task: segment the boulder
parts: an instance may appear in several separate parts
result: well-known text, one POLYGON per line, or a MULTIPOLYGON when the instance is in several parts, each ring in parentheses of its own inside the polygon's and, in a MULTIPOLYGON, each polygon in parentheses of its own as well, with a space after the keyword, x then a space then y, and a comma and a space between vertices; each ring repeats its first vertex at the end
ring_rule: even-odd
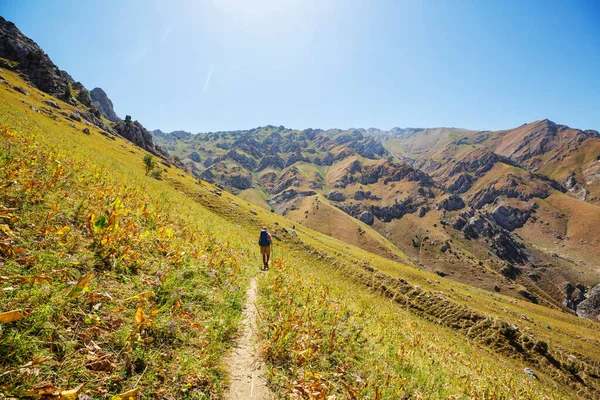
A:
POLYGON ((537 380, 538 378, 536 374, 533 370, 529 368, 525 368, 524 371, 524 373, 533 379, 535 379, 537 380))
POLYGON ((49 100, 44 100, 44 103, 56 109, 61 109, 61 108, 55 101, 49 100))
POLYGON ((19 86, 13 86, 13 89, 20 93, 25 94, 23 95, 29 96, 29 94, 23 87, 19 86))
POLYGON ((71 112, 69 116, 70 119, 76 121, 81 122, 81 115, 77 112, 71 112))

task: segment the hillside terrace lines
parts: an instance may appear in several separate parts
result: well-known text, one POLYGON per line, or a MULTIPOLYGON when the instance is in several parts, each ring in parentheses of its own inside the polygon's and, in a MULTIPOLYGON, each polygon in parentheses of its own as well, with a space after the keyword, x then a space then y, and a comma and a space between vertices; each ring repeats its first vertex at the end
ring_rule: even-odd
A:
POLYGON ((596 392, 600 385, 600 362, 589 358, 581 353, 572 358, 575 352, 554 346, 549 349, 532 335, 522 331, 514 324, 505 322, 500 319, 483 315, 465 306, 447 299, 444 294, 434 293, 412 284, 402 278, 394 278, 379 271, 367 264, 353 264, 345 262, 320 252, 304 242, 304 248, 314 257, 325 261, 325 265, 329 265, 357 283, 361 284, 424 317, 435 323, 460 331, 466 336, 508 357, 520 359, 546 373, 559 383, 568 385, 596 398, 600 398, 600 392, 596 392))

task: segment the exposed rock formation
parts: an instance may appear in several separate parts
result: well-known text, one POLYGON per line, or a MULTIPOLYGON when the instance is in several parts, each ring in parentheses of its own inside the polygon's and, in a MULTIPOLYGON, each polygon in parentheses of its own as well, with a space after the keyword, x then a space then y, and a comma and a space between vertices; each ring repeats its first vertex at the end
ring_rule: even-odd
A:
POLYGON ((333 201, 340 202, 345 201, 345 195, 342 193, 338 191, 333 191, 328 195, 328 199, 333 201))
POLYGON ((461 197, 455 194, 452 194, 437 204, 437 209, 442 209, 448 211, 452 211, 461 209, 465 207, 465 203, 461 197))
POLYGON ((581 317, 593 320, 600 321, 600 285, 597 285, 588 292, 585 299, 577 306, 577 315, 581 317))
MULTIPOLYGON (((29 81, 40 90, 55 96, 62 96, 73 81, 71 77, 65 72, 60 70, 34 41, 25 36, 12 22, 7 21, 0 16, 0 57, 17 62, 16 70, 24 74, 29 81)), ((10 65, 1 65, 7 68, 13 67, 10 65)))
POLYGON ((317 193, 313 191, 297 191, 293 189, 289 189, 268 200, 268 204, 275 204, 282 203, 288 201, 297 197, 311 196, 317 193))
POLYGON ((138 121, 123 120, 116 123, 114 126, 116 133, 137 145, 153 153, 157 154, 161 153, 156 148, 153 142, 152 134, 143 127, 138 121))
POLYGON ((517 208, 505 206, 501 205, 501 206, 496 207, 492 213, 492 216, 498 225, 510 231, 523 226, 526 222, 530 216, 531 212, 528 210, 521 210, 517 208))
POLYGON ((119 122, 120 118, 116 114, 114 110, 112 101, 108 97, 104 90, 98 87, 93 89, 90 93, 93 104, 96 105, 104 117, 113 122, 119 122))

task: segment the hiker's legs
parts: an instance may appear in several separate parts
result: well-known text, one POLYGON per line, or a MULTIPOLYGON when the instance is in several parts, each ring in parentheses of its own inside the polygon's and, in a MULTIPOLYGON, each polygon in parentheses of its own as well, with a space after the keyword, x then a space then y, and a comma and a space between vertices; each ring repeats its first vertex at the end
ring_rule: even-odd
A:
POLYGON ((260 248, 263 261, 263 269, 267 269, 268 268, 269 254, 269 250, 268 246, 261 246, 260 248))
POLYGON ((266 253, 266 260, 265 267, 267 270, 269 266, 270 254, 271 250, 271 246, 267 246, 266 253))

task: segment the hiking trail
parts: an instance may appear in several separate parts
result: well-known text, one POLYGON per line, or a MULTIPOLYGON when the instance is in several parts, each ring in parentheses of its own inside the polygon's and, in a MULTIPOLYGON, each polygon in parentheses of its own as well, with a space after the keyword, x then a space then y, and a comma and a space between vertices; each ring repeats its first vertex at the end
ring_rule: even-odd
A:
POLYGON ((258 354, 256 332, 256 319, 257 311, 255 303, 256 299, 256 278, 252 277, 246 295, 246 302, 243 309, 242 333, 238 340, 237 344, 229 358, 228 363, 230 367, 230 384, 227 395, 227 399, 234 400, 250 399, 265 400, 273 398, 271 393, 266 384, 265 374, 266 370, 258 354))

